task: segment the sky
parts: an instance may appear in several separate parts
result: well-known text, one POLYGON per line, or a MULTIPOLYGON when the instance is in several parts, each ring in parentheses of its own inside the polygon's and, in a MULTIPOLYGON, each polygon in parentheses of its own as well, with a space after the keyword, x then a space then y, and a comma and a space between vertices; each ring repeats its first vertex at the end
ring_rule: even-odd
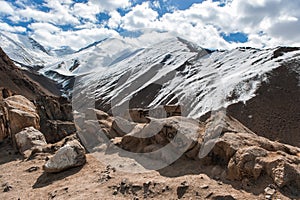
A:
POLYGON ((179 0, 65 0, 0 0, 0 31, 16 33, 30 36, 47 48, 59 48, 63 46, 69 46, 75 50, 79 49, 92 43, 108 37, 137 37, 146 30, 166 31, 191 41, 205 48, 218 49, 229 49, 241 46, 247 46, 259 48, 269 48, 277 46, 300 46, 300 0, 294 0, 179 0))

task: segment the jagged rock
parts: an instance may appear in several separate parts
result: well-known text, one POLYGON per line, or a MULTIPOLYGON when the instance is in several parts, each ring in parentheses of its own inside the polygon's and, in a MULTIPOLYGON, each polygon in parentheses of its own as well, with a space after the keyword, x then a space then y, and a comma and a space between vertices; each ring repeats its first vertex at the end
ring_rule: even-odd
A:
POLYGON ((251 146, 253 147, 248 147, 238 150, 229 162, 228 167, 228 178, 231 179, 235 180, 240 180, 245 177, 249 177, 252 178, 252 177, 256 180, 260 175, 262 171, 263 167, 255 162, 257 158, 267 156, 267 152, 266 150, 256 146, 251 146))
POLYGON ((108 114, 100 110, 92 108, 90 108, 86 110, 85 115, 85 119, 87 120, 91 119, 89 120, 97 120, 95 119, 102 120, 108 120, 109 116, 108 114))
POLYGON ((211 120, 216 116, 211 117, 207 122, 204 134, 204 139, 201 145, 200 154, 203 154, 203 150, 208 144, 208 152, 204 151, 206 156, 202 160, 204 164, 218 164, 227 167, 227 178, 233 180, 242 180, 245 178, 250 178, 256 180, 260 177, 266 174, 273 179, 274 183, 279 187, 283 187, 289 185, 293 185, 293 187, 300 188, 300 166, 299 168, 300 159, 299 155, 300 149, 289 145, 271 141, 266 138, 256 135, 236 120, 231 117, 224 116, 218 120, 218 119, 211 120), (209 125, 211 132, 207 132, 208 126, 209 125), (216 120, 217 124, 213 126, 214 120, 216 120), (216 127, 218 130, 216 135, 216 127))
POLYGON ((76 128, 74 123, 70 121, 52 120, 47 120, 46 124, 47 128, 47 129, 43 132, 46 138, 47 142, 52 143, 59 141, 65 137, 70 135, 75 132, 76 132, 76 128))
POLYGON ((153 155, 153 156, 168 160, 172 159, 172 157, 184 154, 184 153, 189 151, 196 145, 199 135, 199 129, 198 122, 192 119, 181 117, 169 117, 171 118, 157 119, 149 118, 151 121, 147 124, 139 124, 135 126, 133 130, 122 138, 121 146, 125 149, 134 152, 153 152, 167 145, 168 145, 167 149, 159 153, 153 155))
POLYGON ((67 169, 84 165, 86 162, 86 158, 85 151, 81 144, 76 140, 72 140, 74 141, 70 141, 56 152, 54 156, 49 159, 43 167, 44 171, 50 173, 54 173, 63 171, 67 169))
POLYGON ((23 96, 19 95, 14 95, 16 96, 11 96, 6 98, 2 101, 0 103, 0 141, 2 141, 5 137, 9 136, 12 139, 13 145, 16 149, 15 139, 14 135, 19 132, 24 128, 33 126, 34 128, 38 129, 40 128, 39 124, 40 120, 39 116, 37 113, 35 105, 33 103, 23 96))
POLYGON ((8 117, 10 125, 11 124, 10 128, 12 136, 13 135, 21 131, 23 128, 32 126, 38 129, 40 128, 39 123, 39 119, 40 121, 39 115, 37 114, 35 105, 30 101, 24 97, 20 95, 16 95, 6 98, 4 101, 6 109, 7 107, 8 113, 8 117))
POLYGON ((17 147, 20 153, 26 156, 31 154, 31 151, 34 147, 43 146, 47 145, 46 140, 44 136, 41 132, 37 130, 33 127, 29 127, 22 130, 22 131, 16 134, 15 135, 15 139, 17 147), (24 152, 27 151, 27 153, 24 152))
POLYGON ((124 119, 120 117, 116 117, 112 123, 112 129, 118 134, 116 135, 121 137, 132 131, 133 129, 136 125, 136 124, 130 122, 125 119, 124 119))

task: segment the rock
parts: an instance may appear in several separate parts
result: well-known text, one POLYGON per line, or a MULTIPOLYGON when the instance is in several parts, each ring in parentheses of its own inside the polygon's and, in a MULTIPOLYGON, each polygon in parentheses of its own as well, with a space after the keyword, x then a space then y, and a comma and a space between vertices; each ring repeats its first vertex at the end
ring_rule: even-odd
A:
POLYGON ((70 141, 56 152, 54 156, 49 159, 43 167, 44 171, 49 173, 53 173, 60 172, 66 170, 70 168, 81 166, 85 164, 86 162, 86 158, 85 151, 81 144, 76 140, 72 140, 74 141, 70 141))
POLYGON ((19 132, 24 128, 32 126, 36 129, 40 129, 39 123, 40 119, 38 114, 37 113, 35 105, 30 101, 24 97, 20 95, 17 95, 6 98, 4 101, 4 104, 7 109, 8 113, 8 122, 9 120, 11 134, 13 135, 19 132))
POLYGON ((10 185, 8 184, 10 183, 6 183, 2 185, 3 188, 3 192, 8 192, 12 190, 14 188, 10 185))
POLYGON ((268 186, 268 187, 265 188, 264 191, 266 195, 270 195, 273 196, 275 194, 276 190, 277 189, 272 188, 268 186))
POLYGON ((186 182, 182 182, 184 183, 181 183, 181 185, 177 187, 177 195, 178 199, 181 199, 184 195, 188 189, 189 187, 189 186, 186 182))
POLYGON ((142 109, 138 108, 140 109, 129 109, 129 116, 127 116, 127 119, 134 122, 139 123, 148 123, 149 121, 149 119, 147 118, 149 115, 149 110, 142 109))
POLYGON ((259 164, 255 162, 257 158, 267 156, 267 152, 266 150, 259 147, 253 146, 254 147, 249 147, 243 148, 237 151, 235 155, 233 156, 229 162, 228 167, 228 178, 234 180, 242 180, 243 177, 247 177, 251 178, 252 177, 256 180, 260 175, 262 171, 263 167, 259 165, 259 164))
POLYGON ((52 120, 47 120, 46 123, 47 129, 43 132, 46 138, 47 142, 52 143, 59 141, 65 137, 70 135, 76 132, 76 128, 74 123, 70 121, 52 120))
POLYGON ((108 114, 100 110, 92 108, 90 108, 86 110, 85 115, 85 120, 108 120, 109 116, 108 114))
POLYGON ((116 117, 112 123, 112 128, 117 134, 117 135, 121 137, 127 134, 132 131, 136 124, 130 122, 125 119, 124 119, 120 117, 116 117))
POLYGON ((28 168, 30 169, 25 170, 25 171, 30 173, 36 171, 40 169, 38 166, 34 166, 32 167, 28 168))
POLYGON ((210 187, 208 185, 204 185, 199 188, 203 189, 208 189, 210 187))
POLYGON ((1 142, 8 136, 10 131, 9 132, 8 124, 8 120, 6 114, 5 109, 0 103, 0 142, 1 142))
POLYGON ((16 134, 15 133, 15 138, 16 144, 18 149, 21 154, 25 155, 24 152, 29 150, 29 151, 33 149, 35 147, 48 145, 44 136, 41 132, 37 130, 33 127, 29 127, 22 130, 22 131, 16 134))
POLYGON ((177 156, 182 155, 197 143, 199 129, 197 121, 190 119, 182 117, 172 117, 168 118, 160 119, 149 118, 151 121, 147 124, 140 124, 136 125, 134 129, 129 133, 125 135, 122 139, 122 147, 133 152, 153 152, 157 150, 166 145, 171 144, 168 146, 168 150, 160 153, 158 152, 151 154, 155 157, 158 158, 158 157, 164 160, 171 160, 177 156))

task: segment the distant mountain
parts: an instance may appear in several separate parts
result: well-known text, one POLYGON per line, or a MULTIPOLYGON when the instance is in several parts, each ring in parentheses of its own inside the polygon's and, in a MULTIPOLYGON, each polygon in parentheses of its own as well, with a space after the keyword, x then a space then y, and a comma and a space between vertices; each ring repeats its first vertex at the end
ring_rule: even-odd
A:
POLYGON ((249 128, 259 134, 271 133, 273 138, 294 145, 300 140, 299 132, 300 96, 299 78, 300 74, 300 48, 280 47, 269 49, 239 48, 230 50, 212 51, 200 47, 184 39, 172 36, 152 37, 152 44, 147 46, 142 43, 147 43, 146 38, 137 42, 133 40, 109 38, 92 44, 74 53, 67 47, 55 55, 49 55, 38 45, 30 45, 26 41, 31 40, 23 36, 18 36, 18 40, 13 40, 1 34, 1 44, 6 52, 13 60, 29 66, 44 65, 38 71, 57 82, 63 87, 63 91, 66 96, 72 97, 84 106, 90 103, 84 94, 91 94, 94 100, 94 104, 98 108, 112 114, 124 114, 128 108, 155 108, 161 105, 170 104, 182 104, 182 113, 187 116, 195 118, 202 118, 212 111, 224 108, 234 117, 241 121, 249 128), (286 136, 287 129, 293 137, 286 136), (290 123, 287 128, 286 121, 290 123))
POLYGON ((33 39, 27 36, 10 33, 0 33, 0 45, 1 47, 10 58, 15 62, 21 65, 26 67, 43 66, 52 60, 52 56, 50 54, 43 46, 33 39))
POLYGON ((50 51, 52 55, 60 57, 63 56, 75 53, 75 49, 74 51, 71 47, 67 46, 63 46, 57 49, 51 49, 51 51, 50 51))

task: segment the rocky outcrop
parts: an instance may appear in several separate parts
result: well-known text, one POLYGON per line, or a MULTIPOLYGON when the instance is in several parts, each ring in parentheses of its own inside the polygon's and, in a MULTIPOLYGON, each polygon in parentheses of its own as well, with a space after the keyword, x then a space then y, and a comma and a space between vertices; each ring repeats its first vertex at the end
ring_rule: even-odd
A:
POLYGON ((23 96, 19 95, 15 95, 7 98, 4 101, 4 106, 5 106, 7 110, 8 118, 10 125, 11 134, 13 135, 21 131, 23 128, 32 126, 37 129, 39 129, 40 128, 39 123, 40 119, 38 114, 37 113, 35 105, 30 101, 23 96))
POLYGON ((41 119, 41 123, 40 124, 41 128, 41 132, 43 132, 45 136, 48 143, 54 143, 59 141, 65 137, 75 132, 76 130, 75 124, 73 122, 73 115, 71 103, 67 99, 62 97, 58 98, 46 96, 43 96, 36 101, 38 113, 41 119))
POLYGON ((23 130, 23 128, 29 127, 33 127, 39 130, 40 126, 39 124, 40 122, 39 114, 38 116, 35 105, 25 97, 20 95, 11 96, 7 97, 0 102, 0 142, 6 137, 10 137, 12 140, 15 147, 15 139, 14 135, 19 132, 23 130))
POLYGON ((51 120, 47 120, 44 126, 45 126, 43 129, 43 133, 47 139, 48 142, 50 143, 54 143, 61 140, 65 137, 70 135, 76 132, 76 128, 73 122, 69 121, 51 120), (48 128, 45 128, 46 127, 48 128))
POLYGON ((49 159, 45 164, 43 167, 45 172, 51 173, 55 173, 63 171, 67 169, 84 165, 86 162, 85 150, 77 140, 73 140, 68 142, 54 154, 54 156, 49 159))
MULTIPOLYGON (((275 184, 279 187, 289 186, 300 189, 300 170, 299 166, 300 160, 300 148, 295 147, 277 142, 270 141, 269 139, 259 136, 250 131, 236 120, 226 116, 217 124, 222 124, 222 130, 217 138, 211 137, 204 139, 204 143, 201 144, 200 154, 201 156, 201 151, 206 144, 210 144, 212 148, 200 162, 209 165, 213 165, 217 164, 227 168, 227 178, 231 180, 242 180, 246 178, 254 181, 266 175, 272 178, 275 184)), ((211 122, 212 118, 211 118, 206 122, 211 122)))
POLYGON ((33 149, 34 148, 42 147, 47 145, 44 135, 33 127, 29 127, 22 130, 22 131, 16 134, 15 135, 15 139, 17 147, 20 153, 26 157, 28 157, 30 156, 33 149))

